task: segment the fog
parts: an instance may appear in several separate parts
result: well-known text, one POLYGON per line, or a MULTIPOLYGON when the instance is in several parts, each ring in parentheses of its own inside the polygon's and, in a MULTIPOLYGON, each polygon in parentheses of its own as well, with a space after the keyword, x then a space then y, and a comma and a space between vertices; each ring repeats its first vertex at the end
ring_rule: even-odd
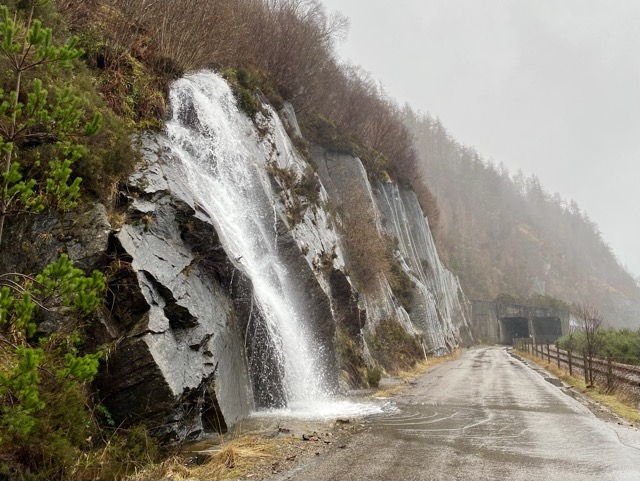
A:
POLYGON ((640 274, 640 100, 640 2, 633 0, 395 0, 322 0, 329 10, 340 11, 350 19, 349 35, 339 47, 340 57, 368 70, 396 100, 438 117, 460 143, 475 147, 484 158, 504 163, 513 174, 520 168, 527 175, 536 174, 549 193, 559 192, 566 201, 574 199, 596 224, 622 264, 636 275, 640 274))

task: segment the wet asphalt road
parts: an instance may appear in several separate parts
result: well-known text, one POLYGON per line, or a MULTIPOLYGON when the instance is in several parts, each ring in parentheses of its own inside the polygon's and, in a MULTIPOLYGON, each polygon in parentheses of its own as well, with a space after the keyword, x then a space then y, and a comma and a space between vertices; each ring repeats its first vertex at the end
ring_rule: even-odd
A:
POLYGON ((458 360, 439 366, 422 377, 395 401, 400 412, 370 418, 366 422, 368 429, 351 437, 345 448, 334 450, 287 474, 293 479, 335 480, 392 479, 416 480, 640 480, 640 432, 635 428, 599 419, 582 404, 545 379, 544 375, 513 357, 503 347, 484 347, 465 351, 458 360))

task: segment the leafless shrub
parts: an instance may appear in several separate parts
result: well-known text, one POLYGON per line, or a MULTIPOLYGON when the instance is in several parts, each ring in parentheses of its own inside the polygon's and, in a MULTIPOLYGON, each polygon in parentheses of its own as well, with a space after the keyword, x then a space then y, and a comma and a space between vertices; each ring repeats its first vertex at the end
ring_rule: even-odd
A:
POLYGON ((359 291, 375 295, 379 293, 382 277, 387 280, 398 300, 408 310, 413 287, 413 283, 402 269, 398 261, 395 257, 395 242, 393 237, 386 233, 380 228, 376 210, 372 198, 364 186, 353 180, 350 185, 345 185, 341 190, 341 195, 336 205, 336 210, 339 220, 339 226, 342 231, 346 246, 347 263, 351 276, 359 291))
POLYGON ((241 40, 240 47, 245 56, 243 60, 257 66, 266 72, 283 96, 294 102, 298 110, 305 110, 315 103, 318 95, 324 88, 322 71, 326 68, 330 68, 334 62, 334 41, 346 31, 347 21, 342 15, 328 15, 320 0, 253 0, 242 3, 242 16, 250 33, 241 40))
POLYGON ((377 292, 379 288, 380 276, 386 271, 387 255, 387 248, 378 228, 378 223, 372 201, 364 187, 360 185, 352 185, 352 186, 341 189, 341 196, 336 206, 342 232, 343 232, 347 250, 347 261, 351 276, 354 280, 359 290, 369 293, 377 292))
POLYGON ((603 321, 602 314, 591 304, 584 302, 576 308, 575 312, 578 323, 578 330, 584 334, 585 342, 585 348, 587 359, 587 368, 589 375, 589 381, 593 386, 594 380, 594 373, 592 360, 602 345, 603 341, 600 331, 603 321))
MULTIPOLYGON (((418 184, 417 164, 410 133, 403 123, 403 112, 371 76, 359 68, 340 64, 336 58, 335 45, 346 33, 349 21, 341 14, 329 13, 320 0, 59 0, 58 7, 69 19, 74 28, 84 32, 96 64, 109 72, 110 78, 103 82, 105 94, 112 98, 121 96, 138 99, 151 96, 148 88, 130 88, 139 78, 137 62, 146 68, 156 69, 152 75, 171 77, 202 68, 232 67, 249 67, 259 73, 279 95, 292 102, 299 114, 310 112, 330 120, 347 141, 348 146, 360 146, 360 155, 367 168, 378 176, 385 170, 394 178, 411 179, 418 184)), ((424 192, 419 197, 433 207, 433 197, 424 192)), ((167 84, 156 82, 158 90, 167 84)))
MULTIPOLYGON (((236 57, 236 46, 240 37, 248 34, 237 1, 229 0, 151 0, 145 25, 157 45, 160 58, 173 60, 185 72, 212 66, 236 57)), ((136 0, 119 0, 129 2, 136 0)))

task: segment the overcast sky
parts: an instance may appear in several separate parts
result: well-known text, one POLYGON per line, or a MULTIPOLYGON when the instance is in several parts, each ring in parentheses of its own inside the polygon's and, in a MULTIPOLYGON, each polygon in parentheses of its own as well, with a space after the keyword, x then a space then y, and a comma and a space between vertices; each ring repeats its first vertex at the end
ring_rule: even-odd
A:
POLYGON ((565 200, 575 199, 598 226, 620 261, 636 275, 640 275, 640 0, 322 0, 330 11, 340 11, 350 19, 349 37, 338 48, 342 58, 367 69, 395 99, 438 117, 459 142, 474 147, 485 158, 504 163, 513 174, 520 168, 526 175, 536 174, 550 193, 559 192, 565 200))

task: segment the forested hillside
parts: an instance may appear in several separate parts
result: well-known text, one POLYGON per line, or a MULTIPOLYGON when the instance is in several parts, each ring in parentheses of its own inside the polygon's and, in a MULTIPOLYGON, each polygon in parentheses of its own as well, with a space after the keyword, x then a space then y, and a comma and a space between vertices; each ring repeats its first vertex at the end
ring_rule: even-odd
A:
MULTIPOLYGON (((0 479, 121 479, 160 459, 153 438, 175 442, 226 429, 221 405, 238 408, 230 423, 246 415, 253 401, 260 407, 275 407, 237 394, 249 390, 226 388, 250 377, 264 389, 285 386, 275 343, 265 342, 267 314, 294 312, 293 305, 302 306, 296 319, 314 325, 324 341, 308 352, 323 353, 330 385, 360 387, 377 383, 383 368, 390 372, 428 354, 448 352, 471 339, 467 323, 467 301, 455 277, 441 265, 429 231, 430 226, 449 265, 462 280, 468 298, 493 298, 501 294, 525 297, 544 293, 569 301, 594 300, 620 324, 637 322, 630 314, 640 296, 632 278, 620 268, 593 225, 577 206, 548 195, 535 179, 513 178, 454 141, 436 120, 403 111, 370 76, 338 59, 334 46, 348 26, 344 17, 327 13, 320 0, 7 0, 0 5, 0 414, 0 479), (255 214, 269 249, 285 257, 269 269, 255 269, 268 256, 255 247, 251 252, 224 250, 221 216, 234 228, 255 214), (283 272, 290 296, 277 297, 278 309, 254 309, 256 271, 283 272), (202 176, 187 186, 182 152, 165 155, 186 136, 190 154, 211 153, 197 173, 226 170, 225 191, 202 176), (204 209, 202 198, 184 195, 194 186, 224 198, 226 209, 204 209), (228 199, 249 186, 264 190, 236 201, 228 199), (252 167, 246 177, 234 177, 241 165, 252 167), (172 128, 190 135, 170 138, 167 131, 172 128), (250 376, 242 364, 255 355, 250 376), (269 374, 259 370, 268 362, 275 367, 269 374), (185 421, 189 415, 199 419, 195 428, 185 421)), ((248 230, 228 236, 245 241, 255 232, 248 230)), ((260 287, 286 284, 265 279, 260 287)), ((306 367, 309 362, 289 362, 288 367, 306 367)), ((291 351, 302 351, 300 343, 290 342, 291 351)), ((289 400, 281 388, 280 406, 289 400)), ((302 332, 299 323, 287 332, 302 332)))
MULTIPOLYGON (((216 237, 206 227, 208 247, 193 254, 193 265, 144 274, 155 262, 138 260, 117 236, 135 232, 135 241, 145 242, 159 230, 171 259, 183 238, 199 245, 191 231, 202 223, 183 200, 150 198, 143 212, 137 208, 146 188, 132 185, 130 175, 144 168, 142 139, 162 135, 172 113, 168 95, 175 80, 203 69, 220 73, 229 85, 210 72, 201 74, 233 93, 220 96, 232 109, 243 142, 257 142, 275 157, 257 173, 267 188, 281 182, 284 200, 273 198, 264 217, 276 215, 265 231, 278 224, 278 242, 289 242, 291 256, 300 262, 290 272, 306 272, 313 289, 332 271, 342 308, 339 330, 324 297, 325 340, 330 347, 327 371, 336 383, 342 367, 359 385, 369 383, 368 372, 381 374, 376 360, 362 356, 365 348, 358 298, 369 297, 369 341, 386 368, 392 370, 397 353, 408 366, 425 353, 411 327, 409 315, 396 299, 402 299, 434 334, 423 340, 431 350, 448 351, 458 343, 458 327, 449 322, 456 304, 457 323, 466 324, 456 281, 438 262, 414 263, 422 278, 411 281, 397 243, 380 228, 374 197, 353 193, 321 202, 317 165, 345 159, 368 195, 372 184, 401 189, 424 235, 429 232, 406 179, 415 178, 416 156, 398 106, 384 95, 375 81, 337 59, 333 44, 347 25, 343 17, 328 15, 319 0, 7 0, 0 7, 0 299, 0 479, 120 479, 159 459, 151 435, 161 437, 164 427, 191 423, 168 421, 166 416, 201 415, 185 404, 211 399, 217 422, 209 428, 223 430, 219 405, 246 406, 236 391, 224 387, 225 346, 221 345, 227 333, 207 329, 213 318, 195 315, 193 306, 186 308, 182 280, 189 277, 224 291, 224 282, 242 282, 239 263, 249 255, 217 256, 216 237), (331 245, 297 247, 289 232, 317 229, 315 214, 325 210, 331 228, 350 235, 343 241, 350 268, 338 275, 333 267, 341 255, 337 240, 331 245), (295 143, 296 161, 309 163, 297 173, 290 164, 276 165, 278 155, 294 151, 289 143, 268 144, 272 138, 295 143), (286 106, 300 120, 283 133, 276 113, 286 106), (389 337, 373 323, 383 319, 394 335, 392 348, 381 341, 389 337), (119 401, 116 395, 151 381, 152 387, 119 401), (447 303, 436 277, 425 273, 436 268, 446 278, 447 303), (158 354, 153 336, 176 344, 158 354), (369 227, 365 231, 347 226, 353 218, 369 227), (162 220, 175 217, 185 223, 161 227, 162 220), (157 214, 162 206, 181 211, 168 216, 157 214), (281 219, 274 206, 289 201, 281 219), (315 166, 311 146, 329 154, 317 156, 315 166), (189 342, 185 335, 191 328, 200 329, 189 342), (148 326, 151 318, 163 319, 162 326, 148 326), (180 368, 196 358, 204 364, 180 368), (123 381, 115 395, 103 394, 123 381), (162 300, 145 301, 144 291, 162 300), (162 304, 158 318, 148 314, 162 304), (183 288, 175 296, 167 286, 183 288), (346 335, 343 323, 354 324, 346 335), (152 420, 157 407, 164 414, 152 420), (199 270, 210 268, 209 278, 199 270), (157 361, 170 372, 159 371, 157 361)), ((231 298, 206 311, 228 316, 215 325, 234 326, 237 318, 248 325, 234 334, 256 333, 256 347, 268 344, 250 319, 254 310, 234 312, 231 298)), ((229 385, 242 383, 243 360, 228 377, 229 385)), ((422 185, 422 205, 434 210, 433 199, 422 185)), ((382 199, 391 212, 400 199, 382 199)), ((257 370, 265 364, 257 361, 254 379, 269 379, 257 370)), ((197 120, 187 106, 186 123, 197 120)), ((238 149, 232 149, 225 161, 232 162, 238 149)), ((301 296, 313 292, 298 283, 301 296)), ((421 237, 432 252, 428 234, 421 237)), ((158 195, 172 195, 160 187, 158 195)))
POLYGON ((570 303, 588 300, 600 308, 611 325, 637 327, 640 308, 640 291, 633 277, 620 265, 595 224, 574 201, 568 202, 557 193, 549 194, 536 176, 526 177, 520 172, 512 174, 504 166, 488 162, 472 148, 463 145, 451 136, 439 120, 407 109, 404 120, 413 133, 423 176, 436 197, 440 213, 440 221, 436 237, 441 253, 452 270, 459 275, 465 292, 473 299, 494 299, 501 295, 510 295, 525 300, 537 296, 550 296, 570 303))

